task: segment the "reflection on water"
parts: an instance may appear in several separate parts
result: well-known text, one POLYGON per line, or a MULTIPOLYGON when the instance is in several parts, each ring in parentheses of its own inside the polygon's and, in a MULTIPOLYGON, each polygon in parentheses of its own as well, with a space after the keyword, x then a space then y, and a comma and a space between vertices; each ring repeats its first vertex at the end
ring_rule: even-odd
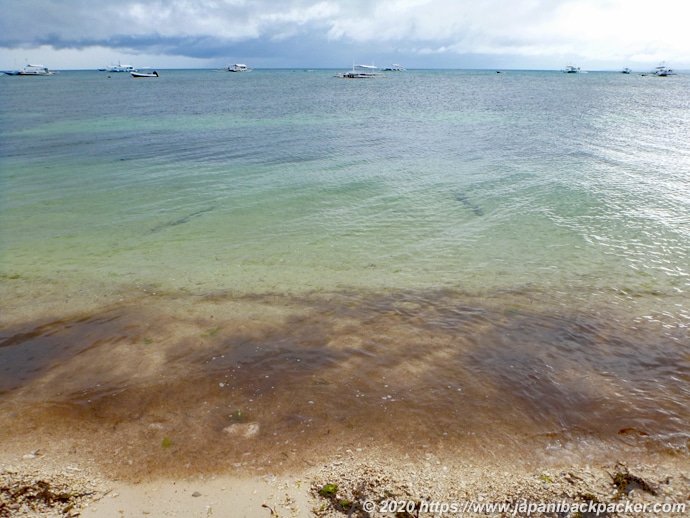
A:
POLYGON ((583 458, 627 452, 687 452, 689 437, 690 338, 682 327, 672 328, 634 319, 606 304, 591 311, 553 309, 522 294, 497 294, 483 299, 449 291, 381 292, 345 292, 299 296, 276 295, 236 296, 224 293, 202 296, 148 295, 123 301, 77 317, 18 319, 3 326, 0 344, 0 409, 7 418, 0 427, 0 440, 39 443, 65 438, 116 473, 138 476, 179 472, 274 468, 294 462, 313 463, 338 449, 380 444, 410 452, 423 448, 438 448, 461 457, 536 460, 568 454, 583 458))

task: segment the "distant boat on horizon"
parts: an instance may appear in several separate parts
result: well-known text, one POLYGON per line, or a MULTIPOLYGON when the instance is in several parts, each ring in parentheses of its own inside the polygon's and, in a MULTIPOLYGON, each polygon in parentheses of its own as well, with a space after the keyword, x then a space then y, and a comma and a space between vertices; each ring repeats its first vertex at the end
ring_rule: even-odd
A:
POLYGON ((42 65, 34 64, 27 64, 24 68, 20 70, 10 71, 3 71, 4 74, 14 76, 44 76, 53 75, 56 73, 49 70, 46 66, 42 65))
POLYGON ((652 72, 648 73, 640 74, 644 76, 667 77, 671 75, 675 75, 672 69, 666 66, 665 62, 662 62, 659 66, 655 67, 655 68, 652 72))
POLYGON ((353 64, 352 70, 346 72, 338 73, 336 77, 351 79, 369 79, 378 77, 381 75, 378 71, 377 73, 378 67, 371 65, 357 65, 353 64))
POLYGON ((230 72, 249 72, 252 70, 245 64, 241 63, 237 63, 232 65, 227 65, 227 67, 223 70, 230 72))
POLYGON ((127 65, 129 64, 122 65, 119 61, 117 65, 113 64, 109 66, 102 69, 97 69, 100 71, 105 71, 111 73, 129 73, 138 71, 133 65, 127 65))

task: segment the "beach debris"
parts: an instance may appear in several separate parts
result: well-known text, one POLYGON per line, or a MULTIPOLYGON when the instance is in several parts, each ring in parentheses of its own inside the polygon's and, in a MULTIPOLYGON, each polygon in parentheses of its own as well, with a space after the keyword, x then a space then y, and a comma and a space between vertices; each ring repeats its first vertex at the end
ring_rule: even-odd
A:
POLYGON ((244 412, 240 409, 239 409, 230 414, 229 416, 232 421, 233 422, 238 423, 242 423, 247 421, 248 420, 248 416, 246 412, 244 412))
POLYGON ((203 495, 198 491, 196 491, 190 496, 195 497, 199 497, 203 495))
POLYGON ((260 427, 259 423, 255 422, 248 423, 234 423, 224 428, 223 427, 223 432, 231 436, 239 436, 245 438, 250 438, 255 436, 259 433, 260 427))
POLYGON ((166 449, 171 448, 173 444, 173 441, 168 437, 164 437, 162 441, 161 446, 166 449))
POLYGON ((656 497, 657 492, 650 484, 640 477, 630 474, 628 468, 622 464, 618 463, 615 467, 616 472, 613 474, 609 473, 614 485, 617 489, 620 495, 627 495, 635 490, 640 489, 656 497))
POLYGON ((338 488, 337 484, 326 484, 319 490, 319 494, 323 497, 328 498, 332 498, 336 496, 338 488))
POLYGON ((52 472, 46 469, 38 471, 31 469, 14 470, 8 467, 0 471, 0 517, 21 516, 52 516, 57 515, 69 517, 79 516, 85 506, 105 495, 98 481, 91 479, 88 475, 72 471, 52 472))
MULTIPOLYGON (((318 490, 318 494, 329 501, 330 505, 334 510, 345 513, 349 516, 360 509, 353 500, 346 498, 342 498, 338 496, 338 484, 325 484, 318 490)), ((321 511, 322 512, 326 510, 325 506, 321 511)), ((318 514, 319 511, 314 511, 318 514)))
POLYGON ((43 452, 42 454, 40 450, 36 450, 32 452, 24 455, 21 457, 26 460, 34 459, 43 456, 43 452))
MULTIPOLYGON (((390 502, 396 502, 394 511, 396 518, 409 518, 426 515, 425 511, 444 501, 462 501, 489 504, 512 502, 512 511, 501 516, 528 516, 519 511, 519 506, 527 502, 560 502, 580 506, 579 511, 569 514, 538 512, 529 516, 576 518, 610 518, 623 515, 614 511, 616 505, 640 505, 652 502, 664 503, 669 511, 663 516, 687 516, 687 496, 690 492, 690 478, 683 476, 673 479, 653 466, 637 464, 629 470, 625 465, 618 464, 596 467, 580 466, 561 471, 552 470, 527 473, 509 469, 502 473, 471 465, 454 465, 446 472, 441 465, 428 464, 420 469, 420 459, 411 458, 409 464, 400 464, 391 470, 387 459, 372 457, 361 459, 343 454, 340 462, 332 462, 320 468, 311 481, 312 513, 319 518, 369 518, 380 515, 371 510, 390 509, 390 502), (662 480, 663 489, 652 484, 649 480, 662 480), (464 474, 456 478, 453 472, 464 474)), ((468 513, 464 516, 482 516, 482 513, 468 513)))

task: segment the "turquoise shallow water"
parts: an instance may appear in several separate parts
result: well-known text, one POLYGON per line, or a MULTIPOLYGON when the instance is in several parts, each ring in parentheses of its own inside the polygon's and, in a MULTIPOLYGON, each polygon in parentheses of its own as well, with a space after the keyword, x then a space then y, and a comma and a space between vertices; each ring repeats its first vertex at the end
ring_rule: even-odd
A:
MULTIPOLYGON (((220 357, 224 352, 251 366, 234 399, 273 390, 253 385, 258 376, 284 373, 291 357, 310 362, 312 371, 288 371, 292 393, 303 387, 301 375, 329 380, 328 369, 352 364, 352 383, 338 392, 386 390, 369 384, 380 368, 392 369, 409 391, 410 363, 463 391, 465 401, 448 400, 445 393, 415 389, 405 410, 432 423, 471 413, 480 429, 505 426, 505 444, 514 444, 514 421, 569 438, 592 432, 598 439, 627 430, 685 449, 687 408, 690 241, 690 76, 659 78, 612 73, 564 74, 555 72, 409 71, 367 81, 342 81, 332 71, 260 70, 245 75, 210 71, 161 71, 158 80, 134 80, 128 76, 84 71, 37 78, 1 77, 0 268, 6 309, 2 335, 6 380, 1 389, 13 394, 89 350, 100 362, 123 342, 159 346, 133 352, 144 364, 163 352, 191 368, 180 384, 210 378, 194 370, 201 359, 169 350, 202 340, 220 357), (502 404, 487 405, 483 390, 514 394, 502 404), (136 315, 150 310, 154 292, 156 312, 145 325, 136 315), (64 332, 73 345, 54 357, 64 332), (620 423, 604 424, 614 408, 621 408, 620 423), (366 370, 341 348, 368 359, 366 370), (112 300, 122 303, 112 318, 112 300)), ((257 411, 280 434, 292 430, 276 408, 287 403, 271 399, 257 411)), ((126 383, 114 367, 99 381, 116 392, 126 383)), ((76 377, 61 394, 92 386, 92 380, 76 377)), ((212 378, 227 378, 236 366, 224 365, 212 378)), ((352 414, 371 417, 370 406, 352 414)))
POLYGON ((390 286, 495 284, 511 286, 529 282, 560 283, 590 275, 601 285, 644 284, 648 275, 663 289, 688 274, 687 102, 684 76, 662 83, 651 78, 596 73, 575 77, 553 73, 412 72, 367 82, 335 82, 331 72, 267 71, 237 78, 210 71, 169 71, 157 82, 135 82, 123 76, 76 72, 27 84, 24 77, 4 79, 3 231, 5 267, 9 273, 33 272, 25 257, 48 245, 51 255, 44 268, 69 265, 84 271, 106 267, 115 275, 145 269, 152 253, 159 276, 161 263, 172 271, 202 262, 221 261, 222 267, 193 268, 200 281, 230 285, 220 279, 223 267, 255 263, 276 267, 275 281, 290 287, 296 273, 301 287, 309 271, 319 270, 316 285, 382 283, 390 286), (367 275, 367 267, 377 263, 376 275, 367 275))
POLYGON ((143 277, 174 286, 199 283, 250 292, 350 286, 496 288, 536 285, 548 290, 570 285, 670 292, 687 289, 689 204, 687 79, 681 75, 664 82, 653 78, 602 73, 573 76, 558 73, 417 71, 390 75, 379 81, 336 81, 331 71, 262 71, 238 77, 211 71, 166 71, 158 81, 135 81, 123 76, 73 71, 31 82, 21 78, 4 78, 2 207, 3 271, 10 275, 48 275, 55 270, 78 270, 80 276, 143 277))

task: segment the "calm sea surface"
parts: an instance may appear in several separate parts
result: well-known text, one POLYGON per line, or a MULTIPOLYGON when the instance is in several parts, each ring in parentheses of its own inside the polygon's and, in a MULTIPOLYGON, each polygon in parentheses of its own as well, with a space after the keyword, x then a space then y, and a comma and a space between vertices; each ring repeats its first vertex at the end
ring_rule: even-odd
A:
POLYGON ((49 77, 0 77, 0 324, 0 406, 17 418, 0 427, 0 434, 11 438, 47 425, 70 434, 103 435, 99 448, 114 466, 128 466, 120 448, 135 443, 148 472, 193 464, 201 451, 224 466, 262 467, 328 449, 329 445, 406 444, 491 455, 509 452, 522 458, 659 453, 688 454, 690 423, 690 75, 661 78, 614 73, 564 74, 556 72, 424 71, 391 72, 375 80, 344 80, 325 70, 257 70, 246 74, 163 70, 157 80, 100 72, 65 72, 49 77), (164 439, 166 460, 154 453, 164 439))

